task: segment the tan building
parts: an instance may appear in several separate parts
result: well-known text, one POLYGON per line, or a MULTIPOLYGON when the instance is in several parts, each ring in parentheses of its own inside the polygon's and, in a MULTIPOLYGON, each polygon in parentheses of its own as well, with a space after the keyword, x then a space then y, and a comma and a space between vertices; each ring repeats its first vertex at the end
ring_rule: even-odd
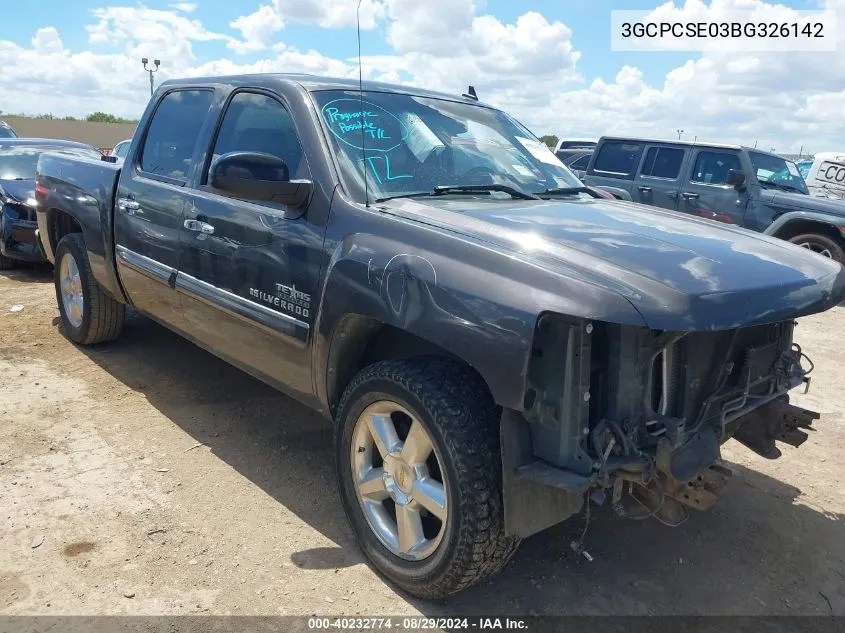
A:
POLYGON ((0 115, 0 118, 10 125, 20 137, 49 138, 74 141, 85 143, 102 150, 109 150, 119 142, 132 137, 136 128, 136 124, 102 123, 53 119, 40 119, 0 115))

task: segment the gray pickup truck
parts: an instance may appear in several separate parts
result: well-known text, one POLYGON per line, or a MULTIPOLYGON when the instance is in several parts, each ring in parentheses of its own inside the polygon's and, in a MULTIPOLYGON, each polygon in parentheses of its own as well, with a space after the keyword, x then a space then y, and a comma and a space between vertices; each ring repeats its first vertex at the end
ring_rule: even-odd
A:
POLYGON ((634 201, 736 225, 789 241, 845 264, 845 201, 812 197, 795 163, 775 154, 741 146, 621 137, 602 137, 587 168, 584 183, 593 186, 607 185, 628 189, 634 201))
POLYGON ((62 330, 70 340, 85 346, 118 338, 128 305, 334 420, 339 493, 361 548, 376 569, 412 595, 433 598, 464 589, 503 567, 523 539, 606 499, 620 515, 679 525, 691 509, 709 508, 724 488, 731 472, 720 463, 720 446, 733 437, 768 459, 781 455, 775 440, 799 446, 817 415, 788 403, 788 391, 809 381, 793 332, 796 318, 830 309, 845 298, 845 268, 788 243, 693 217, 603 197, 578 181, 533 134, 506 113, 471 98, 398 86, 293 75, 253 75, 167 81, 157 88, 122 163, 46 154, 39 159, 36 187, 38 229, 47 257, 55 263, 55 285, 62 330))

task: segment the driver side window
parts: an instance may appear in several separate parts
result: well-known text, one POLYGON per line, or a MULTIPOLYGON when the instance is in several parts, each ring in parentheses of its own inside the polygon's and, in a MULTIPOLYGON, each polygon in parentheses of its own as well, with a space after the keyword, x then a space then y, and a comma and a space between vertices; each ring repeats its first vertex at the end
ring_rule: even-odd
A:
MULTIPOLYGON (((255 93, 243 92, 236 94, 229 103, 218 132, 209 166, 219 156, 232 152, 255 152, 269 154, 284 160, 287 165, 291 179, 308 178, 308 170, 306 161, 290 115, 281 103, 267 95, 255 93)), ((207 169, 203 182, 208 183, 209 174, 207 169)))

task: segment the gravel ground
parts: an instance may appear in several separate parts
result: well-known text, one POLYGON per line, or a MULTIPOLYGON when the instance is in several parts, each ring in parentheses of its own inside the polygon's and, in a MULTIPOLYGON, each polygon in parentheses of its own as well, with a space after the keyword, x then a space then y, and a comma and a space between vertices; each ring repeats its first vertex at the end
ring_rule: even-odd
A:
POLYGON ((596 511, 585 544, 595 560, 576 558, 568 544, 584 527, 581 516, 525 541, 510 565, 492 581, 436 604, 410 599, 387 584, 364 563, 342 512, 333 473, 329 422, 143 317, 132 317, 121 340, 95 349, 76 348, 61 336, 50 269, 26 268, 0 274, 0 465, 0 614, 361 614, 365 615, 544 614, 845 614, 845 501, 842 455, 845 448, 845 369, 838 335, 845 331, 845 307, 800 321, 796 338, 815 363, 811 392, 792 401, 824 413, 818 430, 800 450, 785 446, 783 458, 768 462, 731 441, 724 454, 736 473, 725 496, 707 513, 696 513, 680 528, 616 518, 606 507, 596 511))

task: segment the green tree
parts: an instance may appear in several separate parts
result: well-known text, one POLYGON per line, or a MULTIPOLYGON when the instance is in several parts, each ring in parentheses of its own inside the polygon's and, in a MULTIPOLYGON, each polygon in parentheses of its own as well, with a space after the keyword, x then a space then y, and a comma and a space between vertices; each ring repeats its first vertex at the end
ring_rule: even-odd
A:
POLYGON ((114 115, 98 111, 88 115, 85 120, 89 122, 114 123, 118 122, 116 117, 114 115))
POLYGON ((541 141, 551 148, 556 147, 559 139, 556 135, 545 135, 540 137, 541 141))
POLYGON ((120 117, 107 113, 97 111, 87 116, 85 120, 89 122, 108 123, 137 123, 137 120, 133 120, 120 117))

